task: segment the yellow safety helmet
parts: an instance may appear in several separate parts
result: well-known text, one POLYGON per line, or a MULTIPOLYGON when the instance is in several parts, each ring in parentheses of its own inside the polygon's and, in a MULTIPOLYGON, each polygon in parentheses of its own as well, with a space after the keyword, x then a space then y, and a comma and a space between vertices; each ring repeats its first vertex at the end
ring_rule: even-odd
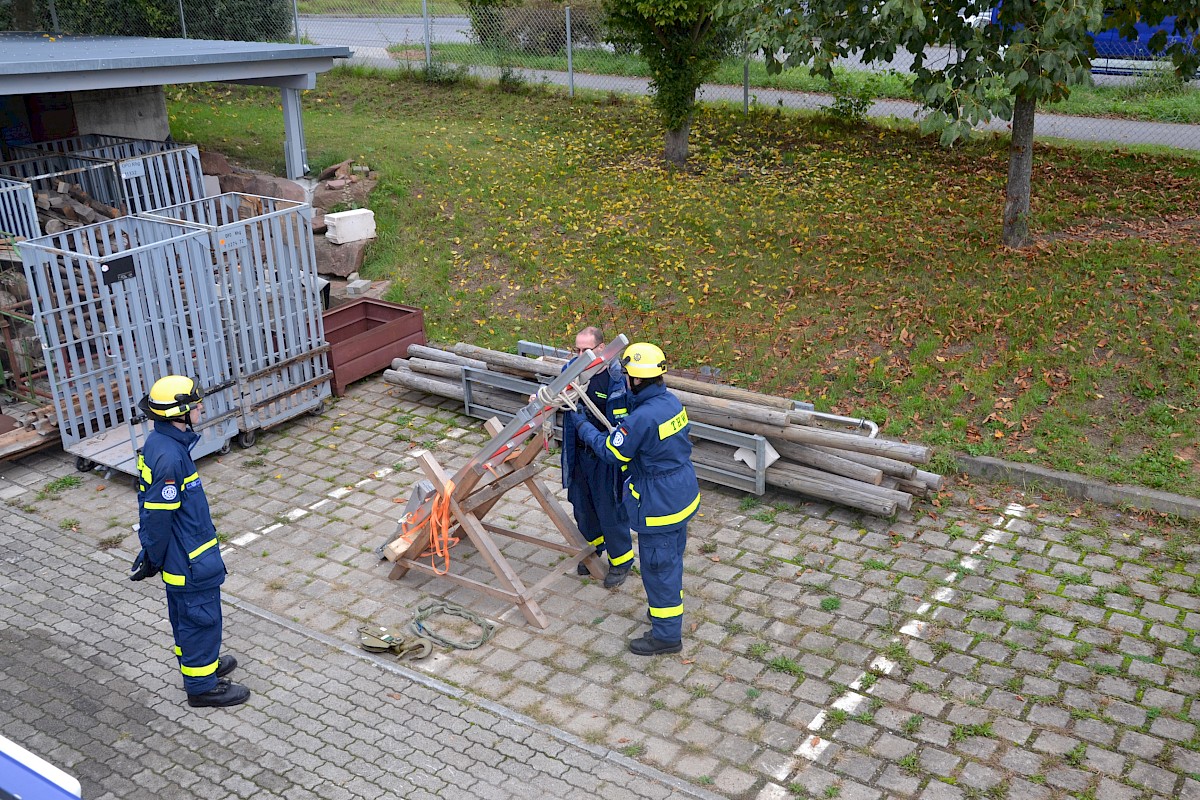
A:
POLYGON ((620 362, 628 375, 638 378, 651 378, 663 375, 665 371, 665 356, 662 350, 654 344, 643 342, 630 344, 624 351, 620 362))
POLYGON ((178 375, 168 375, 157 380, 152 386, 149 394, 143 402, 143 408, 149 415, 162 419, 172 419, 186 416, 202 399, 202 395, 194 379, 178 375))

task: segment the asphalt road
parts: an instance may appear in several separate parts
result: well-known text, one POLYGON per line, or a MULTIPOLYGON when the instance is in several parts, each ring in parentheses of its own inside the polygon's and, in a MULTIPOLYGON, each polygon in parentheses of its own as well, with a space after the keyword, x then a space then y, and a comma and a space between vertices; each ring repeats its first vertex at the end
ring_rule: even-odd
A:
MULTIPOLYGON (((314 43, 348 45, 355 52, 352 62, 381 67, 393 67, 398 62, 386 48, 397 43, 410 45, 409 64, 423 62, 424 22, 420 17, 307 17, 301 17, 302 34, 314 43)), ((1060 115, 1042 113, 1037 116, 1035 131, 1038 137, 1133 145, 1155 145, 1200 151, 1200 126, 1194 125, 1060 115)), ((756 103, 760 106, 817 109, 828 106, 833 98, 823 94, 751 88, 748 94, 742 86, 707 84, 700 89, 704 100, 737 103, 756 103)), ((576 72, 572 76, 565 71, 521 70, 527 80, 606 92, 649 94, 649 83, 647 79, 576 72)), ((430 20, 430 36, 434 43, 470 42, 470 21, 465 17, 444 17, 430 20)), ((867 114, 876 117, 916 118, 923 112, 916 103, 893 100, 877 101, 867 114)), ((902 51, 890 65, 869 65, 850 58, 842 63, 848 68, 907 71, 911 69, 912 55, 902 51)), ((949 48, 933 48, 928 55, 931 64, 953 58, 949 48)), ((1112 84, 1136 80, 1130 76, 1096 75, 1097 82, 1112 84)), ((1009 127, 1002 119, 979 127, 984 130, 1003 131, 1009 127)), ((471 71, 492 78, 499 70, 478 66, 471 71)))

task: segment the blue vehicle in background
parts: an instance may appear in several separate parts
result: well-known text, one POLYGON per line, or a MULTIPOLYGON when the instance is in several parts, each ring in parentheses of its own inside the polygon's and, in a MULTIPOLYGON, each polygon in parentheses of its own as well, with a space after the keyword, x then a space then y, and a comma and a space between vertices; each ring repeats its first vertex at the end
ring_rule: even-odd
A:
MULTIPOLYGON (((1115 27, 1091 33, 1097 54, 1093 60, 1093 72, 1117 74, 1137 73, 1155 69, 1154 65, 1143 63, 1158 61, 1164 57, 1164 51, 1176 42, 1189 42, 1191 37, 1175 34, 1175 16, 1167 16, 1159 24, 1151 26, 1140 22, 1135 24, 1137 34, 1136 39, 1125 39, 1115 27), (1165 32, 1166 40, 1160 49, 1151 51, 1150 40, 1159 31, 1165 32)), ((998 24, 1000 5, 992 8, 990 19, 993 24, 998 24)))

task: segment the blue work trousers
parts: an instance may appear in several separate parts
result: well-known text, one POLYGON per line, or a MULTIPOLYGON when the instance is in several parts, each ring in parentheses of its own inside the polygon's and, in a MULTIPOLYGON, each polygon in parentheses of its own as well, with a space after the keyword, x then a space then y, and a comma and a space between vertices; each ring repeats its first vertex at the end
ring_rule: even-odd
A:
POLYGON ((169 617, 175 641, 175 651, 187 694, 201 694, 215 688, 217 684, 216 672, 222 635, 222 612, 219 586, 208 590, 173 592, 166 592, 169 617))
POLYGON ((687 537, 687 523, 662 530, 638 531, 638 547, 641 560, 641 576, 647 596, 650 616, 652 624, 651 635, 658 640, 674 643, 681 641, 683 613, 683 560, 687 537))
POLYGON ((595 455, 587 445, 581 443, 576 449, 575 467, 572 472, 568 498, 572 505, 575 521, 586 541, 594 545, 599 553, 607 551, 610 564, 615 566, 632 565, 633 557, 632 538, 624 505, 616 499, 618 480, 618 468, 603 461, 595 455))

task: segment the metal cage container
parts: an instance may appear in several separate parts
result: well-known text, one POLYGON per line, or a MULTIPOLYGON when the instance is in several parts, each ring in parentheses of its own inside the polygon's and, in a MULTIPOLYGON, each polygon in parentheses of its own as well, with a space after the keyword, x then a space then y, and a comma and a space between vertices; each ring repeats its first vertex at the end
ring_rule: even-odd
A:
POLYGON ((37 237, 41 235, 38 222, 32 189, 26 182, 0 177, 0 247, 4 239, 14 237, 28 239, 37 237))
POLYGON ((205 194, 199 151, 195 146, 98 134, 88 134, 74 137, 14 147, 14 151, 26 155, 53 152, 66 156, 98 160, 113 164, 119 179, 121 211, 131 214, 153 210, 161 207, 203 198, 205 194))
MULTIPOLYGON (((36 220, 36 208, 39 196, 45 196, 44 202, 50 201, 53 197, 65 195, 79 200, 81 195, 112 209, 110 216, 120 214, 122 202, 120 180, 114 163, 85 157, 47 152, 0 163, 0 177, 26 184, 30 189, 34 202, 33 212, 36 220)), ((38 236, 46 233, 38 222, 38 236)), ((0 229, 4 221, 0 220, 0 229)))
POLYGON ((240 401, 239 444, 251 446, 257 432, 306 412, 319 413, 331 393, 329 367, 311 226, 312 209, 308 204, 247 194, 229 193, 159 209, 143 216, 148 219, 169 220, 207 230, 215 280, 227 321, 226 336, 240 401))
POLYGON ((221 292, 214 282, 208 232, 199 228, 137 217, 123 217, 24 242, 20 249, 33 304, 33 323, 42 342, 48 377, 65 450, 77 456, 76 466, 85 470, 97 463, 136 475, 135 455, 152 427, 137 407, 155 379, 168 373, 193 376, 205 391, 205 417, 196 430, 202 437, 192 452, 195 457, 227 449, 238 430, 232 359, 227 345, 221 292))

